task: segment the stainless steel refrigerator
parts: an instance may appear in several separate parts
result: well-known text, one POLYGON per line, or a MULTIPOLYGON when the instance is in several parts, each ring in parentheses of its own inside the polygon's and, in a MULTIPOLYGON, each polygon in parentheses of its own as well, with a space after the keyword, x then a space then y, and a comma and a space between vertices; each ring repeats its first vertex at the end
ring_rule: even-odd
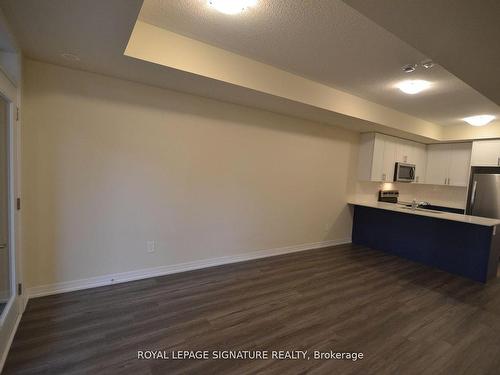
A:
POLYGON ((472 167, 471 172, 470 183, 468 193, 467 209, 466 212, 469 215, 491 218, 495 218, 500 219, 500 167, 472 167))

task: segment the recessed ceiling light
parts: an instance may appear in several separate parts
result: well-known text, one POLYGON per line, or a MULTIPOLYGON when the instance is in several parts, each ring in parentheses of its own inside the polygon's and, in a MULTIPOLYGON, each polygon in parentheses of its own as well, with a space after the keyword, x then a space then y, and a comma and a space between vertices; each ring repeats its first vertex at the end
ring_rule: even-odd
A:
POLYGON ((429 69, 435 66, 434 62, 430 60, 427 60, 421 63, 421 64, 425 69, 429 69))
POLYGON ((61 56, 62 57, 67 60, 72 61, 79 61, 80 59, 77 55, 69 53, 62 53, 61 56))
POLYGON ((465 118, 463 118, 463 120, 473 126, 477 127, 486 125, 492 121, 495 117, 491 115, 476 115, 478 116, 473 116, 465 118))
POLYGON ((236 14, 241 12, 247 8, 256 5, 257 0, 208 0, 208 4, 217 10, 223 13, 228 14, 236 14))
POLYGON ((410 73, 415 71, 417 66, 417 64, 408 64, 404 66, 403 65, 402 70, 406 73, 410 73))
POLYGON ((431 85, 431 83, 427 81, 423 80, 406 80, 397 84, 396 87, 400 89, 404 93, 413 95, 418 93, 429 88, 431 85))

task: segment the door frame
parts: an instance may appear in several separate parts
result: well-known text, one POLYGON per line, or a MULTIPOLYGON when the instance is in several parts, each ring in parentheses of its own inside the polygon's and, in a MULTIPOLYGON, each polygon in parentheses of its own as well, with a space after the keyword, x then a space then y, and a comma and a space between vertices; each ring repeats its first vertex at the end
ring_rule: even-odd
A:
POLYGON ((0 70, 0 95, 8 104, 8 114, 7 119, 9 147, 9 159, 8 163, 9 183, 9 240, 10 262, 11 278, 10 282, 12 295, 5 307, 5 312, 0 319, 0 371, 2 369, 27 301, 24 294, 18 296, 17 289, 17 284, 23 284, 22 266, 21 268, 22 256, 20 234, 21 213, 17 208, 17 198, 20 197, 21 163, 20 152, 21 148, 20 135, 20 120, 17 114, 20 110, 21 98, 21 92, 20 85, 16 86, 2 70, 0 70))

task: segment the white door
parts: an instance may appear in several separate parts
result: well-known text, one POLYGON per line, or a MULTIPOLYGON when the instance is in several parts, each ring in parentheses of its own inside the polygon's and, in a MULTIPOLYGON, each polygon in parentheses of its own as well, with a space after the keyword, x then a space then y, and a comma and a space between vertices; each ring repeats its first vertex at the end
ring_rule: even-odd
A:
POLYGON ((448 144, 437 144, 435 145, 429 145, 427 149, 427 161, 426 176, 425 180, 426 184, 446 185, 448 180, 450 163, 450 156, 451 146, 448 144))
POLYGON ((457 143, 451 145, 451 155, 448 184, 455 186, 468 186, 469 178, 470 165, 471 151, 472 143, 457 143))

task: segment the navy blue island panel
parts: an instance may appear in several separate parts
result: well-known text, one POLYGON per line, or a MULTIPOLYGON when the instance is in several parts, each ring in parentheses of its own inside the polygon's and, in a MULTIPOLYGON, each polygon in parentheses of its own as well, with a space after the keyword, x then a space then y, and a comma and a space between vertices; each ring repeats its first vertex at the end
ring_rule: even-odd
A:
POLYGON ((431 266, 484 283, 496 276, 500 246, 499 237, 494 235, 494 227, 467 223, 411 214, 355 205, 353 221, 352 242, 399 256, 431 266))

